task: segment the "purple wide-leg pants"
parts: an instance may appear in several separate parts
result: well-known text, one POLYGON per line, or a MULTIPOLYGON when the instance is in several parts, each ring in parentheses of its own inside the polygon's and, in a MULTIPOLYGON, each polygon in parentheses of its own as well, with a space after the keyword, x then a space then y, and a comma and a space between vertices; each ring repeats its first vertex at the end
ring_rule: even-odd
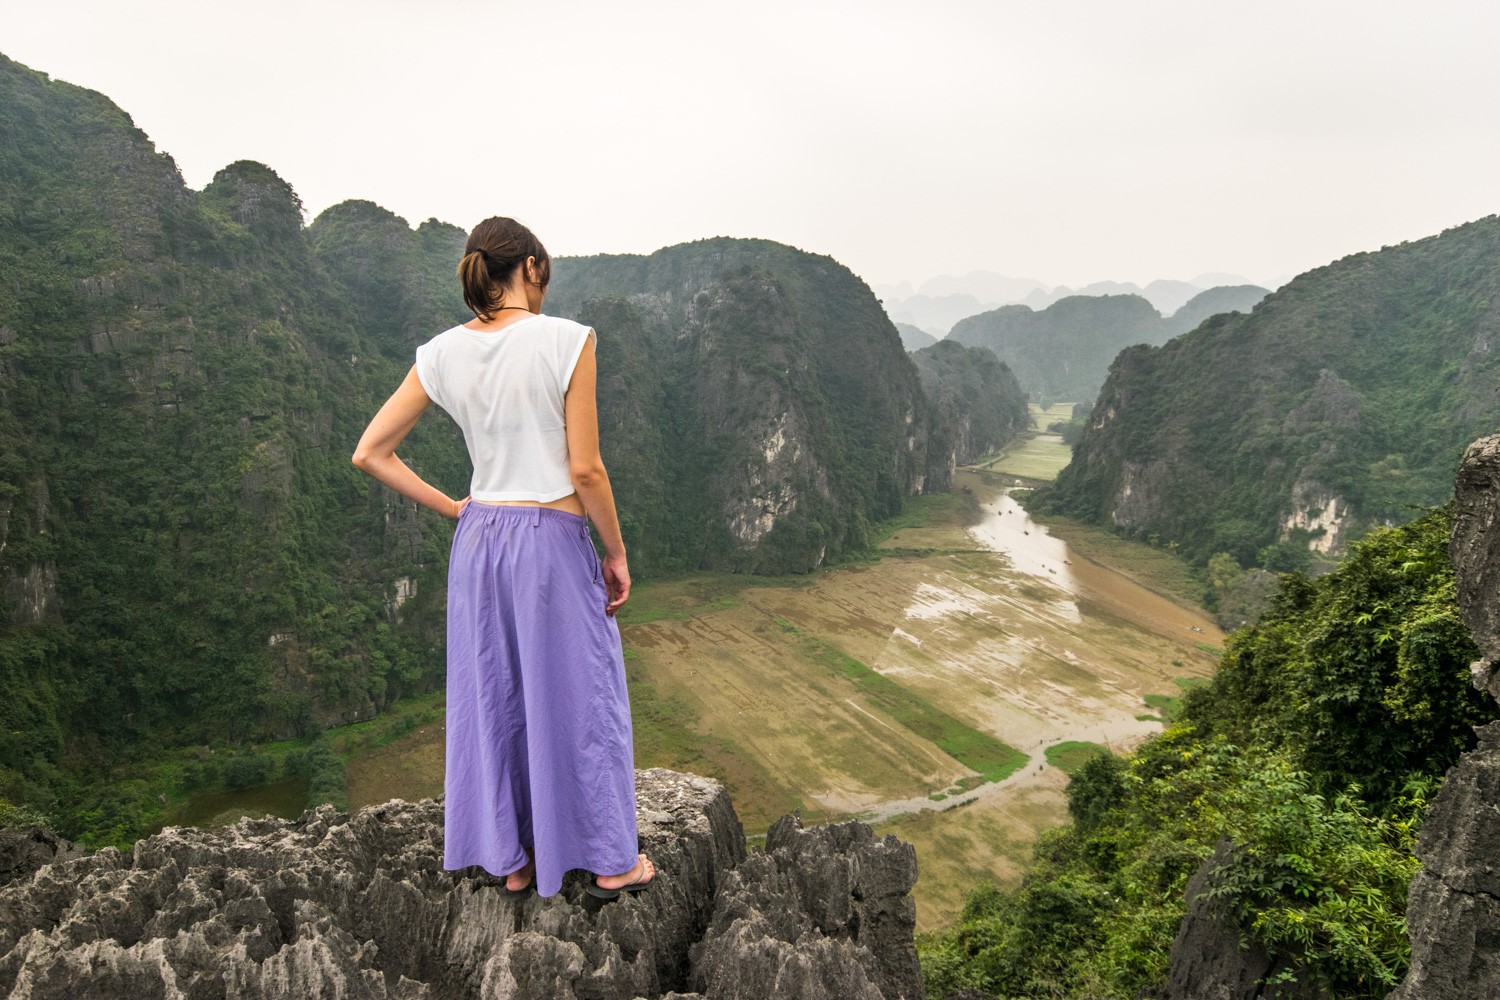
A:
POLYGON ((517 870, 534 856, 538 891, 546 897, 559 892, 564 872, 578 867, 599 874, 620 874, 635 867, 638 849, 631 723, 620 637, 615 620, 603 613, 608 595, 584 517, 547 508, 469 503, 461 513, 452 546, 448 590, 444 868, 450 871, 477 864, 498 877, 517 870))

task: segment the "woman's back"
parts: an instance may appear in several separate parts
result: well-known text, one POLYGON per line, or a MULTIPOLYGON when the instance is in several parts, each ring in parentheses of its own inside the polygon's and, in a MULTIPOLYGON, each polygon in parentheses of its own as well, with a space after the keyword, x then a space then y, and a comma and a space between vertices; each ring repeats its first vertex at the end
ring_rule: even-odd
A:
POLYGON ((479 331, 466 326, 452 327, 417 349, 416 372, 429 397, 451 415, 463 430, 473 467, 470 496, 478 501, 554 501, 572 493, 565 415, 565 397, 575 368, 594 331, 572 320, 534 314, 495 331, 479 331))

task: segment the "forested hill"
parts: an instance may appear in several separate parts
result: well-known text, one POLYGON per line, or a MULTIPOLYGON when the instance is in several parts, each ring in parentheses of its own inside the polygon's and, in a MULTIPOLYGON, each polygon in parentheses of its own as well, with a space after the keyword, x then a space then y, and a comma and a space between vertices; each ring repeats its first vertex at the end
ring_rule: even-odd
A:
MULTIPOLYGON (((650 255, 616 255, 558 260, 546 308, 591 324, 600 331, 601 409, 614 415, 601 432, 607 459, 622 478, 621 495, 632 499, 621 513, 631 545, 668 567, 804 570, 865 543, 868 526, 899 511, 903 496, 948 486, 958 425, 968 416, 930 402, 894 327, 869 288, 839 262, 767 241, 718 238, 666 248, 650 255)), ((983 381, 998 406, 1025 406, 1014 380, 983 381)))
POLYGON ((1013 369, 1024 388, 1036 399, 1092 403, 1106 376, 1110 362, 1121 349, 1134 344, 1160 344, 1192 328, 1213 312, 1248 311, 1268 292, 1256 286, 1226 286, 1200 292, 1166 319, 1145 298, 1133 294, 1068 296, 1037 312, 1025 305, 1010 305, 971 316, 955 324, 947 338, 966 345, 988 347, 1013 369))
POLYGON ((1043 505, 1174 543, 1200 560, 1227 551, 1243 565, 1264 562, 1274 569, 1295 568, 1311 546, 1336 551, 1371 524, 1406 521, 1413 507, 1443 502, 1465 443, 1500 424, 1500 219, 1490 217, 1423 240, 1349 257, 1298 277, 1246 315, 1220 315, 1162 347, 1132 347, 1117 357, 1075 453, 1043 505))
MULTIPOLYGON (((433 219, 416 228, 370 202, 343 202, 305 226, 298 196, 266 165, 230 164, 202 192, 188 190, 175 165, 110 100, 0 58, 0 467, 0 799, 28 803, 106 838, 139 820, 79 783, 91 760, 161 746, 301 734, 372 715, 396 696, 441 685, 443 588, 450 524, 377 486, 349 464, 358 433, 410 366, 415 345, 466 316, 453 274, 465 234, 433 219)), ((863 543, 868 524, 897 512, 910 492, 942 483, 951 456, 927 453, 936 417, 895 331, 869 290, 837 262, 766 242, 719 240, 666 250, 650 257, 559 261, 548 311, 569 307, 599 328, 604 442, 639 576, 679 567, 802 571, 863 543)), ((455 428, 436 410, 419 424, 402 455, 445 491, 463 495, 468 460, 455 428)))
POLYGON ((968 464, 996 451, 1030 425, 1027 399, 1012 371, 988 349, 967 347, 944 339, 912 354, 925 391, 936 412, 928 453, 938 457, 947 456, 949 467, 968 464))

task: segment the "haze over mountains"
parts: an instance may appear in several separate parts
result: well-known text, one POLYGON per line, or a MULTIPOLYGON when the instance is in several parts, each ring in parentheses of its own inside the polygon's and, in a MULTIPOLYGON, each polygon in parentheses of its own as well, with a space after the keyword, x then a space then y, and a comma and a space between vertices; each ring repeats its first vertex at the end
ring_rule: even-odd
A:
POLYGON ((1006 305, 1021 304, 1039 311, 1068 296, 1137 295, 1147 300, 1162 316, 1171 316, 1196 295, 1218 286, 1245 286, 1255 284, 1244 276, 1222 273, 1203 273, 1190 280, 1155 280, 1142 287, 1130 282, 1098 281, 1074 289, 1066 285, 1050 286, 1035 279, 1010 277, 991 271, 975 271, 964 276, 942 275, 928 280, 914 288, 910 282, 871 286, 894 321, 914 326, 937 338, 945 337, 959 320, 1006 305))
POLYGON ((1199 293, 1166 318, 1143 297, 1135 294, 1079 295, 1066 297, 1037 312, 1026 305, 1010 305, 968 317, 956 324, 946 339, 972 346, 989 348, 1014 371, 1023 388, 1037 401, 1092 403, 1117 352, 1134 344, 1160 344, 1194 328, 1210 316, 1226 312, 1248 312, 1268 294, 1264 288, 1250 285, 1215 287, 1199 293))

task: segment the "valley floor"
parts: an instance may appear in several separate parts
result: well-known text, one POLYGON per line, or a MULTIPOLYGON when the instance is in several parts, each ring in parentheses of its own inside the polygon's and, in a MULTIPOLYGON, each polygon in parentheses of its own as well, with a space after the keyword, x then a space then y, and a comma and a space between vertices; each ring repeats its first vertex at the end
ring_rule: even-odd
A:
MULTIPOLYGON (((888 554, 874 561, 794 578, 768 579, 716 574, 640 585, 621 619, 630 682, 638 765, 692 770, 725 780, 749 835, 757 839, 780 814, 799 809, 808 823, 855 817, 915 844, 921 871, 916 893, 920 929, 933 930, 953 921, 971 889, 988 880, 1010 885, 1021 877, 1038 832, 1067 822, 1064 772, 1048 758, 1100 744, 1123 751, 1161 728, 1160 710, 1214 668, 1219 632, 1203 612, 1162 595, 1108 564, 1073 553, 1028 516, 1004 491, 1016 481, 996 472, 962 472, 954 496, 918 506, 926 513, 882 542, 888 554)), ((387 744, 357 753, 348 762, 350 807, 436 795, 442 791, 444 740, 440 717, 387 744)), ((1013 450, 1029 472, 1056 460, 1044 450, 1058 445, 1032 440, 1013 450)), ((1095 545, 1112 557, 1152 549, 1095 545)), ((1003 455, 989 464, 1004 473, 1009 461, 1003 455)))

